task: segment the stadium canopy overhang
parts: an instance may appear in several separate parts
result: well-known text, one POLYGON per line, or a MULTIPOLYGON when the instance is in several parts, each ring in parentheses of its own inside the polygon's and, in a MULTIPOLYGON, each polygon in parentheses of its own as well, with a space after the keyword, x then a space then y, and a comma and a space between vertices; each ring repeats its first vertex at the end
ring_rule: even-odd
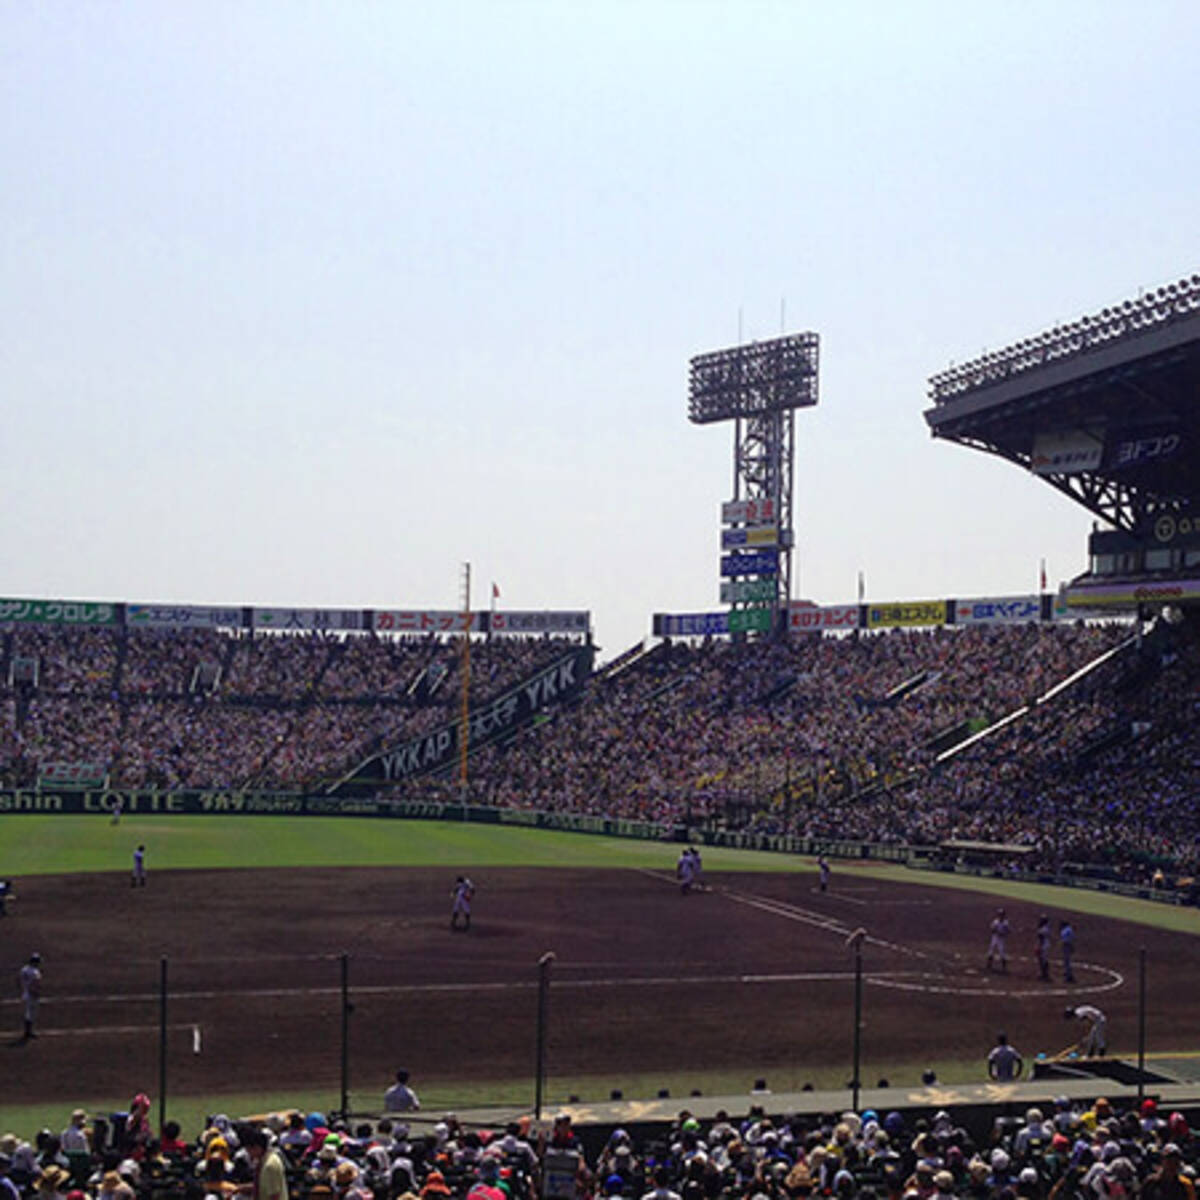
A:
POLYGON ((1200 276, 1195 287, 1110 309, 934 376, 929 383, 934 404, 924 415, 933 435, 997 455, 1033 472, 1114 528, 1145 539, 1160 518, 1185 519, 1200 508, 1200 276))

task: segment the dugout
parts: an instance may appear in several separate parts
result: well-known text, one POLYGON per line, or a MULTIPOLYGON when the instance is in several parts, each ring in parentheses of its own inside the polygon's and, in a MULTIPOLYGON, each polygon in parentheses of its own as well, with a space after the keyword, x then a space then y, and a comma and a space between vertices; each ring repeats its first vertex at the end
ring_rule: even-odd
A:
POLYGON ((939 843, 933 865, 947 871, 960 866, 1001 875, 1007 870, 1022 872, 1025 868, 1025 863, 1033 853, 1033 847, 1022 844, 953 839, 939 843))

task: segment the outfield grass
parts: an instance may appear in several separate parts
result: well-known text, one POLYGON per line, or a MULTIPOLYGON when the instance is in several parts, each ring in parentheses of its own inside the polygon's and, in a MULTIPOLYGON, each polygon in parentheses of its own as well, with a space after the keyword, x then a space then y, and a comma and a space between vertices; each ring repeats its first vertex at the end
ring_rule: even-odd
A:
MULTIPOLYGON (((360 818, 217 816, 126 816, 115 826, 103 815, 8 814, 0 816, 0 877, 19 880, 21 876, 101 871, 129 871, 133 847, 145 844, 148 870, 348 866, 446 867, 477 870, 490 867, 621 868, 672 869, 678 852, 677 844, 515 827, 446 822, 360 818)), ((1096 891, 930 871, 917 872, 897 863, 834 863, 835 875, 850 868, 858 875, 987 893, 1053 909, 1116 918, 1163 929, 1200 934, 1200 909, 1137 900, 1096 891)), ((771 852, 707 847, 703 853, 707 872, 814 872, 812 858, 771 852)))
MULTIPOLYGON (((673 867, 679 848, 672 844, 497 825, 361 818, 214 816, 124 817, 115 827, 107 817, 25 814, 0 816, 0 877, 129 869, 134 845, 145 843, 148 870, 336 866, 529 867, 588 868, 673 867)), ((811 869, 811 860, 753 851, 705 849, 705 866, 711 870, 771 871, 811 869)))

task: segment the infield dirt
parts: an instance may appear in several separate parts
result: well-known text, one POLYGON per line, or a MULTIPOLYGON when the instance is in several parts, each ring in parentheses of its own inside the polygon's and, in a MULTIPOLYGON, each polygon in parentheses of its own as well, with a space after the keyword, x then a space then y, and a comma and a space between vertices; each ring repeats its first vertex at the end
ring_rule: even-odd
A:
POLYGON ((1077 918, 1076 985, 1039 981, 1032 957, 1035 907, 1007 904, 1013 928, 1008 974, 983 969, 994 897, 836 872, 830 893, 817 892, 811 875, 713 874, 710 891, 682 896, 669 871, 491 870, 477 873, 474 922, 466 934, 448 928, 453 871, 349 869, 181 871, 151 875, 147 888, 133 890, 125 873, 34 877, 21 882, 19 902, 0 923, 0 958, 12 977, 0 1016, 13 1035, 0 1041, 6 1096, 28 1102, 152 1091, 158 1078, 161 960, 167 959, 167 1059, 174 1095, 338 1087, 341 1069, 343 953, 353 1011, 349 1018, 349 1075, 356 1108, 371 1108, 401 1064, 420 1078, 504 1081, 533 1075, 540 956, 554 951, 548 1011, 548 1076, 732 1070, 800 1086, 808 1070, 843 1066, 850 1077, 855 958, 846 936, 863 927, 863 1081, 875 1083, 871 1063, 963 1058, 982 1061, 1001 1028, 1026 1056, 1059 1051, 1084 1032, 1063 1018, 1065 1005, 1088 1001, 1108 1012, 1110 1049, 1130 1053, 1137 1047, 1138 947, 1148 949, 1148 1049, 1190 1048, 1200 967, 1191 936, 1090 917, 1077 918), (37 1040, 22 1042, 15 988, 17 968, 34 949, 43 954, 44 994, 37 1040))

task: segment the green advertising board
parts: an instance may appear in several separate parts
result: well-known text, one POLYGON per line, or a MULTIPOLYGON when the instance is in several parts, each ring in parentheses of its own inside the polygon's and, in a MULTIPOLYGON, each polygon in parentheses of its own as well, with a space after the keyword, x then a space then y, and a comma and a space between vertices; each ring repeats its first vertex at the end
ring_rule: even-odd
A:
POLYGON ((116 624, 116 611, 113 604, 70 601, 15 599, 0 599, 0 624, 13 623, 78 625, 91 626, 110 626, 116 624))
POLYGON ((774 608, 762 607, 731 611, 729 615, 729 629, 731 633, 742 632, 770 632, 773 622, 774 608))

